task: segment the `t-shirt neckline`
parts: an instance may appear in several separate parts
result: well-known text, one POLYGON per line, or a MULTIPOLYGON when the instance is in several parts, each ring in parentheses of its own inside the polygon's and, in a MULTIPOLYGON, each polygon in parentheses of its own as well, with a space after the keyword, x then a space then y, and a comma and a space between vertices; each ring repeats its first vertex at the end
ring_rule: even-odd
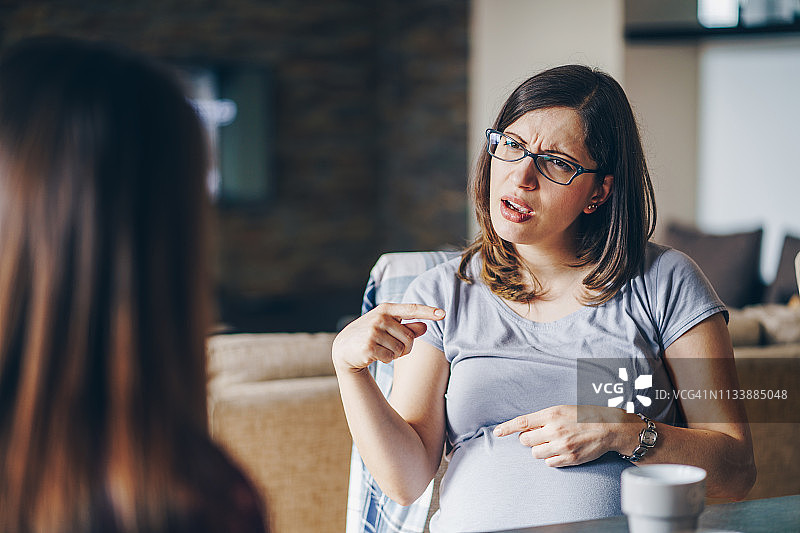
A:
MULTIPOLYGON (((540 330, 543 329, 560 329, 571 325, 585 314, 596 311, 596 306, 590 306, 584 305, 580 308, 564 316, 553 321, 543 322, 531 320, 523 317, 517 313, 498 295, 493 292, 479 276, 480 269, 476 263, 472 263, 471 273, 475 283, 481 286, 481 290, 485 291, 489 299, 495 307, 499 309, 502 314, 527 328, 540 330)), ((478 262, 483 261, 479 253, 473 257, 473 261, 478 262)))

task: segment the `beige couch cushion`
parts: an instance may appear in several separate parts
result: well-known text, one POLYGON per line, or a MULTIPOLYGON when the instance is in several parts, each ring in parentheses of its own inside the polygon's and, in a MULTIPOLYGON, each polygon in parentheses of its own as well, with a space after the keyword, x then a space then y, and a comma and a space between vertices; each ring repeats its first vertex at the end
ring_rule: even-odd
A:
POLYGON ((797 371, 800 354, 800 344, 779 344, 761 347, 748 347, 736 350, 736 362, 741 390, 788 390, 787 400, 744 400, 752 434, 757 475, 756 484, 746 498, 753 499, 781 496, 800 493, 800 463, 797 459, 797 444, 800 440, 800 423, 794 422, 800 409, 800 397, 794 393, 800 390, 800 376, 797 371))
POLYGON ((280 334, 226 335, 211 338, 208 342, 209 374, 208 400, 210 430, 214 439, 223 446, 251 478, 266 500, 273 532, 305 532, 340 533, 344 531, 351 442, 330 358, 330 348, 334 334, 317 334, 280 334))
POLYGON ((344 531, 351 442, 340 400, 336 378, 331 376, 256 383, 239 383, 217 395, 210 407, 211 432, 214 437, 244 469, 264 496, 269 511, 272 530, 276 532, 305 532, 340 533, 344 531))
POLYGON ((249 382, 275 380, 279 379, 335 375, 331 358, 331 346, 336 334, 330 333, 273 333, 271 334, 240 334, 211 336, 207 342, 208 364, 208 378, 211 385, 216 386, 245 381, 249 382))

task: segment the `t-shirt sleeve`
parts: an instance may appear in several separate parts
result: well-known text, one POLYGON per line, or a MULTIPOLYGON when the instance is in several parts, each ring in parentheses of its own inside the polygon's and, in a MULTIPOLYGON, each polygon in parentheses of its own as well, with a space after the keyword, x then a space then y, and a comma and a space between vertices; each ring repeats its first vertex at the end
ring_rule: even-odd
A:
POLYGON ((727 323, 728 315, 726 307, 717 295, 709 281, 694 261, 682 252, 674 249, 668 249, 659 255, 649 274, 655 277, 651 280, 651 286, 656 286, 654 308, 656 312, 656 319, 664 349, 692 327, 714 314, 722 312, 727 323))
MULTIPOLYGON (((403 297, 403 302, 422 304, 443 309, 448 312, 448 302, 450 298, 445 293, 447 285, 445 281, 446 275, 442 268, 437 267, 427 271, 416 278, 408 287, 403 297)), ((435 321, 427 320, 420 320, 428 326, 426 332, 418 338, 423 340, 441 351, 444 351, 444 330, 447 316, 444 320, 435 321)))

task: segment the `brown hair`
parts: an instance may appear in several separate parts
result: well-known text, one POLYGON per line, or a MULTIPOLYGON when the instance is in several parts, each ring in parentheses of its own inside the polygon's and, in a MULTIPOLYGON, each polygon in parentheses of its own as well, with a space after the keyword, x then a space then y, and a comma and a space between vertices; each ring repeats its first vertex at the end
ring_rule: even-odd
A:
MULTIPOLYGON (((587 299, 590 304, 600 304, 609 300, 628 281, 635 276, 643 261, 646 245, 655 228, 656 210, 653 191, 635 119, 628 101, 620 85, 608 74, 580 65, 566 65, 544 71, 526 80, 514 90, 504 104, 492 128, 501 131, 530 111, 553 107, 567 107, 575 110, 581 118, 585 129, 585 142, 589 153, 600 169, 596 179, 600 182, 609 174, 614 176, 611 198, 590 215, 582 214, 579 221, 576 266, 591 264, 595 267, 583 280, 584 286, 599 293, 587 299)), ((526 287, 522 270, 524 266, 513 244, 500 238, 492 227, 489 202, 490 168, 490 155, 484 150, 479 158, 471 189, 480 232, 477 238, 464 252, 458 274, 462 280, 471 281, 467 271, 471 257, 480 252, 482 260, 481 278, 495 294, 513 301, 527 302, 537 297, 541 290, 533 272, 527 272, 534 281, 533 288, 526 287)))
POLYGON ((204 179, 207 168, 206 140, 199 119, 178 85, 167 72, 136 55, 109 46, 41 37, 11 47, 0 62, 0 348, 0 528, 4 531, 90 531, 110 522, 120 530, 158 530, 166 525, 176 493, 186 492, 186 473, 197 466, 188 464, 187 443, 207 433, 204 348, 208 311, 204 242, 204 179), (100 501, 109 517, 92 516, 100 501))

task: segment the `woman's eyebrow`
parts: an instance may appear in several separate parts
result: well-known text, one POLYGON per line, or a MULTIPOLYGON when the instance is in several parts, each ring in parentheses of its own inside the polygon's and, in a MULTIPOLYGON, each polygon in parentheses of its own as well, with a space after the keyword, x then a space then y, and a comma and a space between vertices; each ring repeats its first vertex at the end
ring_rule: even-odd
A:
POLYGON ((507 130, 502 132, 504 135, 515 138, 515 140, 519 141, 523 145, 527 146, 527 141, 523 140, 522 136, 518 134, 507 130))
MULTIPOLYGON (((578 158, 565 151, 565 149, 556 144, 548 148, 543 148, 543 153, 560 156, 572 162, 580 165, 578 158)), ((501 133, 507 136, 511 137, 527 148, 528 146, 527 142, 523 140, 522 136, 512 131, 507 130, 501 133)))
MULTIPOLYGON (((574 162, 578 162, 577 158, 567 152, 557 144, 552 146, 549 148, 543 148, 543 153, 558 155, 570 160, 574 162)), ((526 147, 528 146, 527 142, 523 140, 522 136, 512 131, 507 130, 501 133, 507 136, 512 137, 526 147)))
POLYGON ((579 161, 575 157, 559 148, 560 147, 556 146, 551 149, 543 149, 544 153, 558 155, 575 162, 579 161))

